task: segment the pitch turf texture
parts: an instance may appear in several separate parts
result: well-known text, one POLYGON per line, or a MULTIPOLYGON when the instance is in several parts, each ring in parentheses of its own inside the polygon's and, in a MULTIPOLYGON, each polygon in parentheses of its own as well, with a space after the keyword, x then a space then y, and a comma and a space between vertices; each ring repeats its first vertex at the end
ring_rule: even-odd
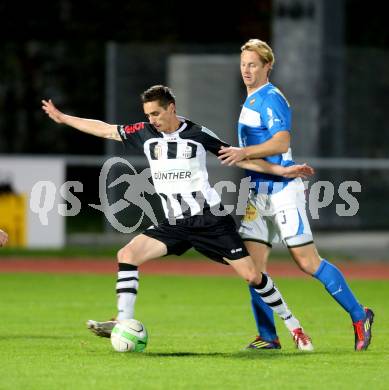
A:
POLYGON ((98 275, 0 274, 0 346, 0 389, 255 389, 387 389, 389 381, 389 313, 388 309, 389 283, 385 281, 351 281, 351 286, 362 300, 369 303, 376 313, 373 342, 368 351, 360 353, 353 352, 353 335, 350 320, 323 290, 320 284, 310 279, 277 279, 278 284, 298 317, 302 320, 315 345, 315 353, 304 353, 297 351, 283 325, 277 321, 283 350, 277 351, 241 351, 253 337, 255 328, 249 305, 248 291, 243 281, 234 277, 142 276, 136 310, 136 318, 144 322, 149 332, 149 345, 144 353, 114 353, 108 339, 99 338, 88 332, 84 324, 87 319, 107 319, 115 313, 114 276, 98 275))

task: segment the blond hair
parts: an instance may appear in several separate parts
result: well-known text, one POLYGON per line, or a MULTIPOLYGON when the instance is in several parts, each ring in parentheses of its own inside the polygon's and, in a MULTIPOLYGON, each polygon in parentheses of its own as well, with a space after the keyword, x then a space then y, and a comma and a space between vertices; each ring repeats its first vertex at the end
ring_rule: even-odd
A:
POLYGON ((274 54, 270 46, 265 42, 258 39, 251 39, 245 43, 241 48, 242 53, 245 50, 249 51, 253 51, 257 53, 260 59, 263 64, 270 64, 272 68, 275 62, 274 54))

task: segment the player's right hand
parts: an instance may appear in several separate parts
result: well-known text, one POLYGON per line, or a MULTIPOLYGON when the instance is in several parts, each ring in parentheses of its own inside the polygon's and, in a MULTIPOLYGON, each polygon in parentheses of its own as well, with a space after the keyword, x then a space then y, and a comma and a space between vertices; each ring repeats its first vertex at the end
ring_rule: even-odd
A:
POLYGON ((2 230, 0 228, 0 247, 6 244, 8 240, 8 234, 2 230))
POLYGON ((310 166, 306 164, 301 164, 303 165, 294 165, 287 167, 285 167, 284 172, 282 176, 289 178, 298 178, 298 177, 302 178, 306 178, 315 174, 315 173, 314 169, 310 166))
POLYGON ((45 111, 48 116, 57 123, 63 123, 63 119, 64 114, 56 108, 54 104, 50 98, 48 101, 44 100, 40 101, 42 102, 42 107, 43 111, 45 111))

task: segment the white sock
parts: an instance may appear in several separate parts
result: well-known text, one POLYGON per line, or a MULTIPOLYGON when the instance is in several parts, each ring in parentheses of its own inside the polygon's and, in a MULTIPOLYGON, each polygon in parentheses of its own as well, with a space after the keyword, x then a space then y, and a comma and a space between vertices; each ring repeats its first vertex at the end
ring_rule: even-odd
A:
POLYGON ((134 318, 134 307, 138 289, 139 281, 138 276, 139 276, 137 269, 132 270, 118 271, 118 277, 116 285, 117 301, 118 313, 117 320, 130 319, 134 318))
POLYGON ((289 331, 292 331, 297 328, 300 328, 301 326, 297 318, 293 316, 282 296, 270 276, 266 274, 262 274, 262 281, 260 285, 254 287, 255 291, 259 294, 264 302, 268 304, 271 309, 279 315, 279 316, 284 322, 289 331))

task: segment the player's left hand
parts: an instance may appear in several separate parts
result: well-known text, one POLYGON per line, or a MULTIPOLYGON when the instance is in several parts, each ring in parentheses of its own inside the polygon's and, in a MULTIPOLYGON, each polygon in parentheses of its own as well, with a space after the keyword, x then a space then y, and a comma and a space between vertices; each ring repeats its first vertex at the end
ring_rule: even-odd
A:
POLYGON ((240 161, 244 160, 246 157, 245 153, 243 149, 244 148, 234 147, 223 147, 218 151, 219 155, 218 159, 221 160, 221 164, 231 166, 235 164, 240 161))
POLYGON ((315 173, 314 169, 310 166, 306 164, 301 164, 303 165, 294 165, 287 167, 285 167, 285 173, 282 175, 287 178, 295 178, 299 177, 302 178, 308 178, 306 177, 311 176, 315 173))

